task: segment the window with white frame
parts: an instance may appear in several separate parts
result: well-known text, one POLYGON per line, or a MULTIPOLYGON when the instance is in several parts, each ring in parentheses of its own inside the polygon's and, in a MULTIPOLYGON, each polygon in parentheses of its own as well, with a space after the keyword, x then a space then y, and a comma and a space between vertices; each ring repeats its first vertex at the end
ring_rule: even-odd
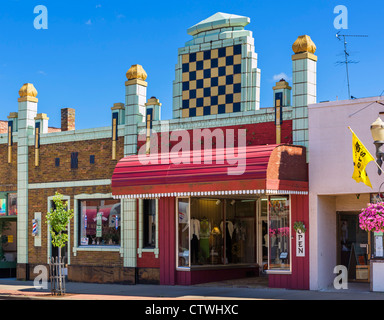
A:
POLYGON ((289 196, 270 196, 268 200, 269 206, 269 217, 268 221, 269 229, 269 261, 268 266, 269 270, 290 270, 290 207, 289 196))
POLYGON ((121 216, 121 207, 120 200, 110 199, 87 199, 78 201, 79 207, 79 238, 79 246, 113 246, 120 245, 121 237, 121 230, 120 226, 121 216))
POLYGON ((144 200, 143 201, 143 248, 155 248, 156 246, 156 200, 154 199, 146 199, 144 200))

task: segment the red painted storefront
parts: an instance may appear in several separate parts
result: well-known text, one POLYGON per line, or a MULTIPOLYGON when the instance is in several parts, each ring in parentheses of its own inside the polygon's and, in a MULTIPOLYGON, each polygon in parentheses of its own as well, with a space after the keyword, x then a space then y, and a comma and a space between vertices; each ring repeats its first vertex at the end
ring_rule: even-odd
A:
MULTIPOLYGON (((200 270, 181 270, 176 268, 177 263, 176 258, 176 199, 181 196, 186 197, 197 196, 218 195, 225 197, 232 192, 238 196, 243 195, 248 197, 260 192, 269 193, 289 194, 291 209, 290 242, 291 248, 291 265, 290 272, 270 272, 268 278, 270 287, 276 287, 298 289, 309 289, 309 227, 306 232, 305 257, 296 257, 294 221, 301 221, 307 226, 309 225, 308 212, 308 189, 307 166, 305 158, 305 148, 288 145, 247 146, 245 155, 246 171, 240 176, 228 175, 228 163, 218 164, 214 161, 226 150, 212 150, 213 160, 212 164, 184 164, 160 163, 143 165, 137 155, 127 157, 121 160, 116 167, 112 180, 112 189, 115 197, 142 198, 159 198, 158 219, 159 237, 159 259, 153 259, 153 255, 143 253, 137 261, 138 267, 154 267, 160 269, 160 284, 175 285, 186 285, 205 282, 244 277, 250 274, 258 275, 258 265, 248 266, 218 267, 200 270)), ((184 154, 184 163, 188 157, 192 160, 193 152, 184 154)), ((161 157, 169 157, 169 154, 162 154, 161 157)))

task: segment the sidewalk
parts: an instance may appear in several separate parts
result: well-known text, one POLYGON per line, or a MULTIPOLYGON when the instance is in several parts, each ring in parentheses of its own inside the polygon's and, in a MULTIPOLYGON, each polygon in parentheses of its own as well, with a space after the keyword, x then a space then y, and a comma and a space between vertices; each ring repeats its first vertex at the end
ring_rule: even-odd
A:
POLYGON ((51 296, 49 288, 39 290, 34 288, 33 281, 18 281, 14 279, 0 279, 0 300, 16 299, 59 300, 229 300, 239 299, 244 300, 250 299, 263 300, 358 300, 384 300, 384 293, 374 292, 369 292, 369 284, 357 283, 350 283, 348 290, 338 290, 331 288, 327 290, 316 291, 298 290, 279 289, 267 288, 258 281, 253 282, 248 280, 247 284, 241 281, 231 281, 216 283, 208 283, 199 285, 187 286, 175 286, 147 285, 141 284, 137 285, 103 284, 70 282, 66 282, 66 295, 62 296, 51 296))

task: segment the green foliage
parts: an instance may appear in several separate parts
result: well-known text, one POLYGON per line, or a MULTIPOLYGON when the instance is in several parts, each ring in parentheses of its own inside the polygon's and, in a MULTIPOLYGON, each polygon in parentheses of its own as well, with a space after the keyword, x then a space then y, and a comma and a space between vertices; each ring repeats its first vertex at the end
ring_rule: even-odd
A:
POLYGON ((299 230, 301 230, 304 234, 306 231, 306 229, 303 222, 301 221, 296 221, 293 226, 293 227, 296 232, 299 230))
POLYGON ((56 192, 54 198, 53 196, 53 201, 55 205, 55 209, 52 208, 46 215, 47 223, 49 224, 52 241, 53 246, 60 248, 64 247, 68 239, 68 234, 65 232, 70 221, 74 215, 72 208, 67 210, 67 205, 65 201, 63 201, 63 197, 60 193, 56 192))

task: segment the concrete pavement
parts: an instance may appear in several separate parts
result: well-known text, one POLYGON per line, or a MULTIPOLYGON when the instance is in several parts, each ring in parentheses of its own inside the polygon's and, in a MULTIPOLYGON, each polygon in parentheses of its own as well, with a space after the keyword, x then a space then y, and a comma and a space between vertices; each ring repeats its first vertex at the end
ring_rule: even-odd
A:
POLYGON ((141 284, 137 285, 103 284, 70 282, 66 282, 66 295, 62 296, 52 296, 49 289, 36 289, 33 284, 33 281, 18 281, 14 279, 0 279, 0 299, 76 300, 229 300, 246 300, 250 299, 257 300, 259 299, 266 300, 384 300, 384 292, 369 292, 369 284, 359 283, 350 283, 347 290, 330 288, 326 290, 316 291, 299 290, 277 289, 269 288, 259 283, 252 285, 245 285, 241 281, 237 283, 234 281, 187 286, 175 286, 147 285, 141 284))

